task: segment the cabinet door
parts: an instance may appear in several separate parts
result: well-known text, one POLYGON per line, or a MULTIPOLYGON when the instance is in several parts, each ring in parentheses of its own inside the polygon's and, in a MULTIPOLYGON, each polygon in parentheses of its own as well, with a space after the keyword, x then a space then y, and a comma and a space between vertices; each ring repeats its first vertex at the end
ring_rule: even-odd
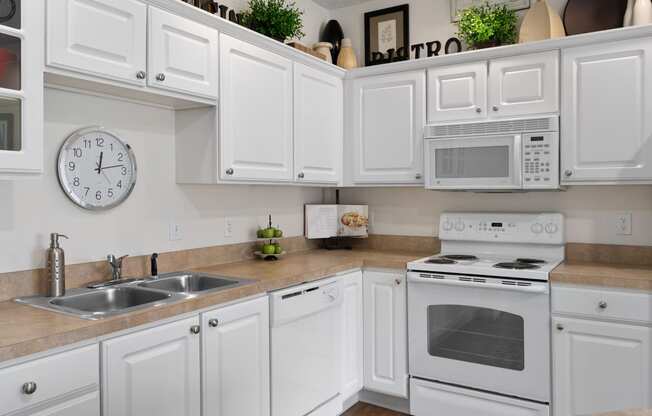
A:
POLYGON ((562 57, 562 111, 564 118, 561 126, 562 148, 562 178, 564 183, 652 181, 652 120, 649 109, 652 104, 652 39, 647 38, 592 46, 564 49, 562 57))
POLYGON ((343 304, 341 309, 342 329, 342 369, 341 373, 342 377, 342 385, 340 393, 343 401, 348 399, 360 391, 363 387, 363 295, 362 272, 358 271, 342 277, 343 304))
POLYGON ((452 121, 473 120, 487 118, 487 62, 469 64, 438 68, 428 70, 428 124, 433 124, 452 121))
POLYGON ((425 116, 425 74, 419 71, 357 79, 353 81, 352 100, 353 176, 354 182, 359 184, 370 183, 391 183, 418 184, 423 183, 423 131, 425 116))
POLYGON ((258 299, 238 304, 202 314, 203 344, 203 415, 208 416, 266 416, 270 414, 270 366, 269 333, 269 312, 268 297, 258 299))
POLYGON ((292 142, 293 129, 292 62, 273 53, 222 34, 220 38, 220 93, 220 117, 221 169, 220 176, 222 180, 279 181, 289 181, 293 179, 292 161, 293 157, 292 142))
POLYGON ((214 98, 218 96, 218 32, 214 29, 150 6, 149 16, 148 85, 169 90, 214 98))
POLYGON ((191 327, 199 325, 199 317, 194 317, 112 339, 102 343, 102 399, 104 416, 139 416, 146 415, 169 416, 200 416, 200 335, 191 333, 191 327))
POLYGON ((47 0, 47 65, 81 72, 120 81, 143 85, 145 81, 144 77, 138 75, 140 71, 146 71, 146 49, 147 5, 136 0, 47 0))
POLYGON ((553 402, 555 415, 576 416, 627 409, 652 407, 652 389, 650 367, 650 357, 652 353, 652 328, 595 321, 560 318, 553 318, 553 402))
POLYGON ((324 183, 339 183, 341 174, 343 132, 342 134, 343 99, 341 79, 327 75, 299 63, 295 63, 294 70, 294 164, 295 178, 301 182, 324 183))
POLYGON ((521 116, 533 114, 557 113, 559 109, 559 51, 551 51, 542 53, 512 57, 490 61, 489 68, 489 111, 492 117, 513 116, 521 116))
POLYGON ((369 390, 396 396, 407 397, 408 380, 407 363, 407 323, 405 274, 399 273, 393 273, 370 271, 365 271, 363 277, 364 331, 364 387, 369 390))

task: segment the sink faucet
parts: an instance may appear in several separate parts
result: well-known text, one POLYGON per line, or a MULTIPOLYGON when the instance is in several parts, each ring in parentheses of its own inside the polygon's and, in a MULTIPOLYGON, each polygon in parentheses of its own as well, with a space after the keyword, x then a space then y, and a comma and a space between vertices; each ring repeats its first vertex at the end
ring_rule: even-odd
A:
POLYGON ((107 256, 107 260, 112 270, 112 281, 119 280, 122 278, 122 266, 123 260, 129 255, 125 255, 121 257, 117 258, 111 254, 107 256))

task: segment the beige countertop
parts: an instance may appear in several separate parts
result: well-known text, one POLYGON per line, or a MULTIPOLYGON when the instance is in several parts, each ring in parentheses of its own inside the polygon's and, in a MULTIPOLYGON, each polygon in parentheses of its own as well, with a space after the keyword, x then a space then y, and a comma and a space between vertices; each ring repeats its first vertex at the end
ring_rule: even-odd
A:
POLYGON ((652 291, 652 267, 646 266, 633 266, 617 264, 590 262, 565 262, 553 270, 550 277, 551 282, 556 283, 563 283, 589 285, 618 288, 625 288, 652 291))
POLYGON ((267 262, 259 260, 250 260, 205 267, 195 270, 224 276, 257 279, 257 281, 235 288, 202 295, 194 298, 96 321, 85 320, 63 314, 42 310, 10 301, 0 302, 0 362, 9 360, 86 340, 182 314, 305 282, 315 280, 348 270, 364 267, 373 267, 397 269, 405 269, 407 262, 429 255, 425 253, 369 251, 364 250, 342 251, 312 250, 288 255, 277 262, 267 262))
POLYGON ((643 409, 639 410, 634 410, 614 411, 612 412, 595 414, 594 416, 652 416, 652 409, 643 409))

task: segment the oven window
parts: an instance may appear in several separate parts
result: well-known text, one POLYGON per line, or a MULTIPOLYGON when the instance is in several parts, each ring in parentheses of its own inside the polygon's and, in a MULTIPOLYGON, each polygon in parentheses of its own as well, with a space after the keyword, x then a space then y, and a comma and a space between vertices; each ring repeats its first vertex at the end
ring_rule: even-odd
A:
POLYGON ((520 316, 498 310, 461 305, 430 305, 428 309, 428 351, 431 356, 451 359, 520 371, 524 370, 524 320, 520 316))
POLYGON ((486 178, 504 178, 509 176, 509 160, 510 146, 490 146, 488 147, 467 147, 461 148, 439 149, 435 150, 435 155, 436 177, 443 179, 486 178))

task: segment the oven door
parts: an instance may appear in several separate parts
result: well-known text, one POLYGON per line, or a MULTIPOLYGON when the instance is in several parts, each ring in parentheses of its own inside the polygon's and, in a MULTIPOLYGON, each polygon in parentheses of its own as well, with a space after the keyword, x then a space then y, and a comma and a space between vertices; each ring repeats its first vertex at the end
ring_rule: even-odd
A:
POLYGON ((426 139, 426 149, 425 156, 426 188, 431 189, 465 190, 518 189, 522 188, 521 168, 522 164, 521 135, 502 135, 498 136, 489 136, 462 138, 426 139))
POLYGON ((409 367, 411 376, 448 383, 549 403, 550 399, 550 328, 549 287, 547 282, 527 282, 502 279, 410 272, 408 276, 409 332, 409 367))

